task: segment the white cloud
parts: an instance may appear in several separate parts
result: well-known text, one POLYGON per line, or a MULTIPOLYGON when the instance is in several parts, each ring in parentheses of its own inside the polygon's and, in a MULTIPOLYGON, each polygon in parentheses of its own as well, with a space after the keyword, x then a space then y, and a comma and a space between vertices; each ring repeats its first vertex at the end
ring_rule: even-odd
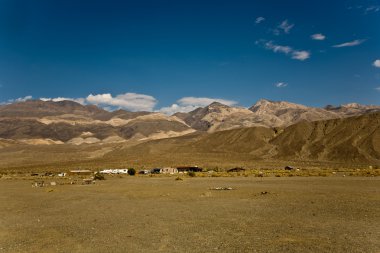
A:
POLYGON ((314 40, 325 40, 326 38, 326 36, 320 33, 316 34, 311 35, 311 38, 314 40))
POLYGON ((10 99, 5 102, 0 102, 0 105, 5 105, 15 103, 21 102, 25 102, 25 101, 33 99, 33 97, 29 95, 28 96, 22 97, 15 99, 10 99))
POLYGON ((276 53, 278 52, 286 54, 290 53, 293 49, 291 47, 287 46, 276 45, 271 41, 269 41, 265 43, 265 48, 268 49, 269 49, 276 53))
MULTIPOLYGON (((131 93, 120 94, 113 97, 109 92, 104 94, 91 94, 84 98, 68 98, 64 97, 48 98, 40 98, 40 100, 57 102, 65 100, 74 101, 84 105, 89 104, 93 104, 101 107, 104 109, 111 111, 117 109, 124 109, 132 111, 155 111, 154 109, 158 101, 152 96, 143 94, 131 93)), ((196 97, 183 97, 170 106, 161 108, 156 111, 171 115, 177 112, 188 112, 194 110, 199 107, 204 107, 214 102, 218 102, 229 106, 236 105, 236 101, 218 98, 196 97)), ((0 104, 7 104, 17 102, 21 102, 32 99, 32 96, 28 96, 20 98, 14 99, 0 104)))
POLYGON ((189 112, 194 110, 199 107, 195 106, 184 106, 176 104, 172 104, 172 105, 167 107, 163 107, 157 111, 164 113, 168 115, 171 115, 178 112, 189 112))
POLYGON ((283 88, 288 86, 288 84, 284 82, 279 82, 274 85, 278 88, 283 88))
POLYGON ((157 100, 153 97, 148 95, 133 93, 127 93, 118 95, 115 97, 108 93, 106 94, 102 94, 94 95, 90 94, 86 99, 86 102, 91 104, 121 108, 133 111, 152 111, 156 104, 157 104, 157 100))
POLYGON ((22 97, 15 99, 8 100, 8 102, 12 102, 10 103, 17 102, 24 102, 28 100, 31 100, 33 97, 29 95, 29 96, 22 97))
POLYGON ((68 98, 64 97, 48 98, 40 98, 40 100, 45 101, 50 101, 57 102, 67 100, 76 102, 84 105, 87 104, 94 104, 100 106, 104 109, 111 111, 116 108, 119 109, 126 109, 132 111, 152 111, 156 104, 157 104, 157 100, 153 97, 148 95, 133 93, 128 93, 116 95, 115 97, 108 93, 104 94, 97 94, 95 95, 91 94, 84 98, 68 98))
POLYGON ((55 98, 40 98, 40 100, 45 101, 50 101, 57 102, 69 100, 67 101, 73 101, 81 104, 85 104, 85 99, 83 98, 70 98, 62 97, 59 97, 55 98))
POLYGON ((291 47, 289 46, 277 45, 275 44, 271 41, 266 42, 262 40, 263 41, 256 41, 256 45, 257 43, 258 45, 263 44, 265 49, 270 50, 271 50, 276 53, 282 53, 286 55, 290 55, 292 59, 303 61, 309 58, 310 58, 311 53, 307 51, 303 50, 295 50, 291 47))
POLYGON ((376 87, 378 88, 375 88, 375 90, 380 91, 380 87, 376 87))
POLYGON ((223 99, 214 98, 198 97, 185 97, 178 100, 177 103, 173 104, 170 106, 159 109, 159 113, 160 112, 170 115, 173 114, 177 112, 189 112, 194 110, 199 107, 204 107, 214 102, 217 102, 230 106, 236 105, 237 103, 236 101, 223 99))
POLYGON ((303 61, 310 58, 310 52, 306 51, 293 51, 292 54, 292 59, 296 59, 302 61, 303 61))
POLYGON ((256 18, 255 22, 256 24, 260 24, 261 22, 265 21, 265 18, 263 17, 259 17, 257 18, 256 18))
POLYGON ((374 61, 373 64, 374 67, 380 68, 380 59, 378 59, 374 61))
POLYGON ((367 40, 363 39, 361 40, 356 40, 348 42, 343 43, 341 44, 333 45, 332 47, 338 48, 345 47, 351 47, 359 45, 366 41, 367 40))
POLYGON ((284 33, 288 34, 290 31, 294 26, 294 24, 291 24, 287 21, 289 20, 285 20, 281 22, 281 24, 276 28, 283 30, 284 33))

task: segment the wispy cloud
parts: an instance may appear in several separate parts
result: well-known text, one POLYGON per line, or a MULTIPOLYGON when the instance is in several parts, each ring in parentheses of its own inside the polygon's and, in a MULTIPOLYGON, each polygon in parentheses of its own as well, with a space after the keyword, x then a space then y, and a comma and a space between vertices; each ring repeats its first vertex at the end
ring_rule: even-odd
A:
POLYGON ((301 50, 296 50, 289 46, 279 45, 273 43, 273 41, 269 41, 261 40, 260 41, 256 41, 256 44, 259 45, 263 45, 265 49, 270 50, 276 53, 282 53, 286 55, 288 55, 293 59, 303 61, 310 58, 311 57, 311 53, 309 51, 301 50))
POLYGON ((25 101, 33 99, 33 97, 29 95, 28 96, 22 97, 15 99, 8 100, 8 102, 12 102, 10 103, 17 102, 25 102, 25 101))
POLYGON ((287 21, 289 20, 285 20, 281 22, 277 27, 278 28, 274 30, 274 32, 276 35, 280 34, 280 31, 285 32, 283 33, 289 34, 291 29, 294 27, 294 24, 291 24, 287 21))
POLYGON ((378 59, 374 61, 373 64, 374 67, 380 68, 380 59, 378 59))
POLYGON ((365 42, 366 40, 364 39, 360 39, 362 40, 356 40, 348 42, 343 43, 341 44, 334 45, 331 47, 338 48, 347 47, 351 47, 359 45, 365 42))
POLYGON ((380 10, 380 6, 378 5, 371 5, 373 6, 369 6, 365 8, 365 13, 367 14, 373 12, 379 12, 380 10))
POLYGON ((366 6, 362 5, 358 5, 356 6, 351 6, 347 7, 347 9, 352 10, 357 10, 361 11, 366 15, 371 13, 375 13, 380 11, 380 5, 368 5, 366 6))
POLYGON ((259 24, 265 21, 265 18, 260 16, 261 17, 257 17, 255 21, 256 24, 259 24))
POLYGON ((321 41, 326 39, 326 36, 320 33, 316 34, 311 35, 311 38, 314 40, 320 40, 321 41))
POLYGON ((274 42, 271 41, 269 41, 264 44, 265 48, 271 50, 276 53, 278 52, 281 53, 288 54, 294 50, 290 47, 288 46, 277 45, 272 43, 274 42))
POLYGON ((311 53, 307 51, 303 51, 305 50, 301 51, 293 51, 292 54, 292 59, 294 59, 298 60, 303 61, 310 58, 311 53))
POLYGON ((170 115, 173 114, 177 112, 189 112, 199 107, 204 107, 214 102, 218 102, 229 106, 236 105, 237 103, 236 101, 224 99, 217 98, 197 97, 184 97, 175 102, 178 102, 170 106, 161 108, 157 111, 170 115))
POLYGON ((288 86, 288 84, 284 82, 279 82, 274 85, 278 88, 284 88, 288 86))
POLYGON ((29 95, 27 96, 14 99, 10 99, 5 102, 0 102, 0 105, 12 104, 13 103, 25 102, 25 101, 33 99, 33 97, 29 95))
POLYGON ((375 88, 375 90, 380 91, 380 87, 376 87, 378 88, 375 88))

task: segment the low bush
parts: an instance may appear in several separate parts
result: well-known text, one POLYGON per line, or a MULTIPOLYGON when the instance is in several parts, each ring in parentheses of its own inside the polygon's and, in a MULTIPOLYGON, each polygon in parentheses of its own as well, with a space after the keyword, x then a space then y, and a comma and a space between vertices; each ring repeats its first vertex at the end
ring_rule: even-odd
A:
POLYGON ((99 173, 94 174, 94 180, 105 180, 105 179, 104 175, 98 172, 99 173))
POLYGON ((130 176, 134 176, 136 174, 136 170, 134 168, 130 168, 128 169, 128 173, 130 176))

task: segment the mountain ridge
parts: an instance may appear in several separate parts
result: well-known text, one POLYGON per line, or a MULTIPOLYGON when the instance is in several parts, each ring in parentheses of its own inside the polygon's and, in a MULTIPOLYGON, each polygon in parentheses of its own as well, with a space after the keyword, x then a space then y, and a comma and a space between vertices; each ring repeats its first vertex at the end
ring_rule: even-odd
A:
POLYGON ((163 161, 193 159, 198 156, 198 160, 211 161, 217 159, 221 162, 237 157, 247 158, 252 161, 258 160, 275 161, 306 161, 333 162, 359 164, 363 163, 380 164, 380 112, 339 119, 334 119, 312 122, 302 121, 284 128, 272 128, 258 127, 242 128, 220 131, 202 135, 184 136, 170 139, 156 140, 140 144, 131 148, 127 148, 107 154, 107 157, 112 158, 125 155, 137 160, 142 157, 146 157, 147 163, 152 160, 163 161))
POLYGON ((249 108, 230 106, 217 102, 213 102, 207 106, 198 108, 187 113, 176 113, 170 116, 157 112, 131 112, 124 110, 107 111, 94 105, 83 105, 73 101, 62 101, 56 102, 50 101, 32 100, 0 106, 0 138, 9 140, 9 143, 14 143, 10 140, 23 140, 28 139, 41 141, 29 142, 40 144, 44 143, 49 144, 61 143, 79 144, 108 141, 114 140, 118 142, 132 140, 145 140, 161 138, 170 138, 199 131, 211 133, 226 130, 251 127, 263 127, 270 128, 287 127, 302 121, 312 122, 321 120, 338 119, 380 111, 380 106, 367 106, 354 103, 337 106, 327 106, 323 108, 308 107, 303 105, 282 101, 272 101, 262 98, 249 108), (84 133, 91 133, 90 136, 84 135, 84 133))

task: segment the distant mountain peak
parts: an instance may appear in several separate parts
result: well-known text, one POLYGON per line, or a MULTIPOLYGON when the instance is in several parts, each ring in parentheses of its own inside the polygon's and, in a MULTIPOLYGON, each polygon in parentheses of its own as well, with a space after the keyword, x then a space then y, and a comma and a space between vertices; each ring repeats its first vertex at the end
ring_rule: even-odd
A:
POLYGON ((347 104, 340 105, 343 107, 350 108, 361 108, 368 107, 363 105, 362 105, 358 103, 349 103, 347 104))
POLYGON ((260 100, 256 102, 257 103, 248 109, 254 112, 270 113, 269 112, 274 110, 289 109, 305 109, 309 108, 303 105, 284 101, 273 101, 265 99, 260 99, 260 100))
POLYGON ((206 107, 214 107, 212 108, 221 107, 228 108, 231 106, 226 105, 216 101, 213 102, 209 105, 206 107))

